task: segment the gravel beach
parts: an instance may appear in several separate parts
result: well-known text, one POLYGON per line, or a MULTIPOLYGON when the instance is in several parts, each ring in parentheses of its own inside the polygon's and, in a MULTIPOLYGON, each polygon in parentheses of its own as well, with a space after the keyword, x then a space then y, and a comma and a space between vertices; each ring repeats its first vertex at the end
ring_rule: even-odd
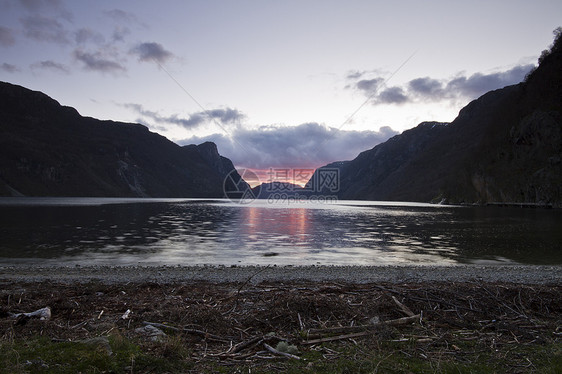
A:
POLYGON ((155 282, 162 284, 189 282, 232 283, 249 281, 254 284, 265 282, 290 282, 294 281, 354 283, 358 284, 382 282, 387 283, 465 282, 515 283, 522 284, 559 284, 562 279, 562 266, 494 265, 415 266, 278 266, 238 266, 234 267, 218 266, 195 266, 191 267, 179 266, 42 266, 16 265, 0 267, 0 282, 10 283, 15 282, 39 282, 48 281, 60 283, 85 283, 93 281, 108 284, 155 282))

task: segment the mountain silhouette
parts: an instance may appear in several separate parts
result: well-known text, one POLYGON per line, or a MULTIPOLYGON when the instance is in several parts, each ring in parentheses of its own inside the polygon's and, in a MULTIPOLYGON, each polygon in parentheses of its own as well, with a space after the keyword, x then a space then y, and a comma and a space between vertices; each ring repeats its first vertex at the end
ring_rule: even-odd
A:
POLYGON ((151 132, 144 125, 109 121, 104 121, 82 116, 73 108, 63 106, 43 93, 32 90, 0 81, 0 196, 71 196, 136 197, 223 197, 223 183, 228 173, 240 183, 240 178, 230 160, 219 155, 216 145, 209 142, 198 145, 180 146, 158 134, 151 132))

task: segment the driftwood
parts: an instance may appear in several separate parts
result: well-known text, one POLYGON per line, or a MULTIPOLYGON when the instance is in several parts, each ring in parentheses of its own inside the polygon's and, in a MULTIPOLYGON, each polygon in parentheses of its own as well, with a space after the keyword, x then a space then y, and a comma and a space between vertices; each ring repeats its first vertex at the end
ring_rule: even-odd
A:
POLYGON ((17 325, 21 325, 26 323, 29 319, 34 318, 38 318, 41 320, 49 320, 51 317, 51 311, 50 307, 44 307, 33 312, 25 313, 9 313, 10 317, 18 320, 14 323, 17 325))
POLYGON ((355 333, 350 334, 334 336, 310 340, 303 342, 303 344, 308 345, 316 344, 326 342, 355 338, 364 336, 372 334, 372 331, 365 331, 361 332, 355 333))
POLYGON ((373 334, 373 329, 378 326, 393 326, 402 325, 414 322, 420 319, 422 315, 419 314, 392 320, 384 321, 369 325, 351 326, 338 327, 318 329, 312 329, 308 331, 308 338, 314 337, 315 339, 305 341, 303 344, 315 344, 325 342, 359 337, 373 334), (347 333, 349 334, 327 337, 321 337, 324 335, 335 334, 340 333, 347 333), (354 331, 360 331, 356 333, 351 333, 354 331))
POLYGON ((257 336, 255 337, 240 343, 234 346, 228 353, 231 354, 235 354, 252 345, 260 342, 263 341, 264 337, 262 336, 257 336))
POLYGON ((220 336, 212 334, 208 332, 202 330, 183 328, 179 328, 159 323, 143 321, 143 325, 150 325, 159 328, 167 329, 172 331, 188 333, 193 334, 200 335, 208 339, 223 342, 228 342, 229 340, 220 336))
POLYGON ((400 302, 395 296, 392 296, 393 301, 396 303, 403 313, 404 312, 407 316, 411 317, 415 316, 415 313, 405 305, 400 302))
MULTIPOLYGON (((194 363, 194 371, 206 371, 226 367, 255 367, 259 371, 287 371, 289 362, 303 362, 305 357, 298 361, 268 349, 264 343, 278 351, 300 356, 277 345, 281 341, 295 345, 312 363, 310 371, 318 370, 322 360, 364 360, 372 360, 374 371, 384 371, 390 368, 382 361, 394 354, 399 358, 413 357, 440 362, 466 362, 481 359, 482 351, 492 365, 507 366, 506 371, 517 372, 540 371, 540 361, 534 370, 523 353, 529 347, 548 348, 562 340, 560 286, 464 283, 437 284, 330 284, 282 282, 254 284, 250 281, 243 285, 198 283, 183 285, 134 284, 119 286, 128 292, 117 299, 113 297, 113 287, 98 295, 99 284, 86 289, 60 284, 39 284, 29 299, 23 298, 16 311, 5 308, 15 307, 21 292, 13 283, 5 285, 4 294, 8 294, 0 308, 0 320, 8 330, 14 319, 7 320, 11 315, 27 318, 21 311, 31 311, 40 305, 52 305, 54 293, 68 300, 73 312, 58 314, 54 311, 49 323, 29 323, 10 332, 25 336, 37 335, 39 329, 54 341, 76 341, 83 338, 85 325, 90 336, 106 336, 110 334, 109 326, 124 335, 145 321, 158 321, 165 314, 167 322, 144 322, 189 340, 180 344, 189 348, 191 355, 187 360, 194 363), (120 319, 127 308, 133 311, 127 320, 120 319), (204 327, 186 322, 206 321, 204 327), (155 300, 161 300, 159 311, 154 310, 155 300), (376 316, 388 316, 389 321, 377 320, 376 316), (407 309, 420 314, 410 316, 407 309), (185 311, 193 306, 186 316, 185 311)), ((167 343, 163 343, 166 349, 156 349, 153 353, 166 352, 167 343)), ((32 313, 36 319, 41 313, 32 313)))
POLYGON ((280 351, 272 347, 266 343, 263 343, 264 347, 269 351, 277 355, 280 355, 289 358, 300 360, 301 358, 295 355, 289 353, 283 352, 280 351))
POLYGON ((361 331, 374 328, 373 327, 384 325, 389 325, 393 326, 407 324, 419 320, 421 316, 420 313, 412 316, 374 323, 370 325, 365 325, 349 326, 326 328, 316 329, 312 329, 308 330, 308 334, 329 334, 346 332, 361 331))

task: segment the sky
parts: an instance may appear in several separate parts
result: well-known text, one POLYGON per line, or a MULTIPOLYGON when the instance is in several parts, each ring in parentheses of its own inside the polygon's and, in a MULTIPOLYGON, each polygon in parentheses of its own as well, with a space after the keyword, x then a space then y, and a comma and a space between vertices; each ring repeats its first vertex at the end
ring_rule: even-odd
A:
POLYGON ((142 124, 181 145, 215 141, 221 154, 231 159, 237 168, 250 168, 264 178, 270 170, 313 169, 334 161, 348 160, 422 121, 452 122, 462 107, 488 91, 520 82, 536 64, 539 54, 553 42, 553 30, 562 25, 562 2, 558 0, 518 1, 382 1, 242 0, 170 1, 0 0, 0 80, 43 92, 67 106, 75 107, 83 116, 142 124))

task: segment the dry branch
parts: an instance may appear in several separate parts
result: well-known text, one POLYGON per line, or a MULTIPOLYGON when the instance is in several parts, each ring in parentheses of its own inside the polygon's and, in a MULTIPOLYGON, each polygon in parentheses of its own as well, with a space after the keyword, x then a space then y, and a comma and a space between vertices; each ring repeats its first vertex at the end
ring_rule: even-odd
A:
POLYGON ((303 342, 303 344, 309 345, 321 343, 326 342, 355 338, 364 336, 372 334, 372 331, 364 331, 362 332, 354 333, 350 334, 335 336, 316 339, 310 340, 303 342))
POLYGON ((174 331, 200 335, 207 339, 214 340, 222 342, 229 342, 229 340, 223 337, 201 330, 184 328, 182 329, 164 324, 144 321, 143 324, 146 325, 153 325, 151 326, 167 329, 174 331))
POLYGON ((408 316, 411 317, 415 316, 415 313, 405 305, 398 300, 395 296, 391 296, 393 300, 402 311, 403 312, 408 316))
POLYGON ((374 324, 368 325, 348 326, 317 329, 310 329, 308 334, 330 334, 347 332, 368 330, 378 326, 389 325, 394 326, 406 324, 417 321, 421 318, 421 314, 417 314, 412 316, 399 318, 394 320, 382 321, 374 324))
POLYGON ((238 352, 239 352, 247 347, 248 347, 259 342, 264 339, 262 336, 256 336, 256 337, 240 343, 234 346, 232 350, 227 353, 234 354, 238 352))
POLYGON ((266 343, 263 343, 264 347, 269 351, 277 355, 280 355, 289 358, 300 360, 301 358, 295 355, 289 353, 283 352, 280 351, 272 347, 266 343))

